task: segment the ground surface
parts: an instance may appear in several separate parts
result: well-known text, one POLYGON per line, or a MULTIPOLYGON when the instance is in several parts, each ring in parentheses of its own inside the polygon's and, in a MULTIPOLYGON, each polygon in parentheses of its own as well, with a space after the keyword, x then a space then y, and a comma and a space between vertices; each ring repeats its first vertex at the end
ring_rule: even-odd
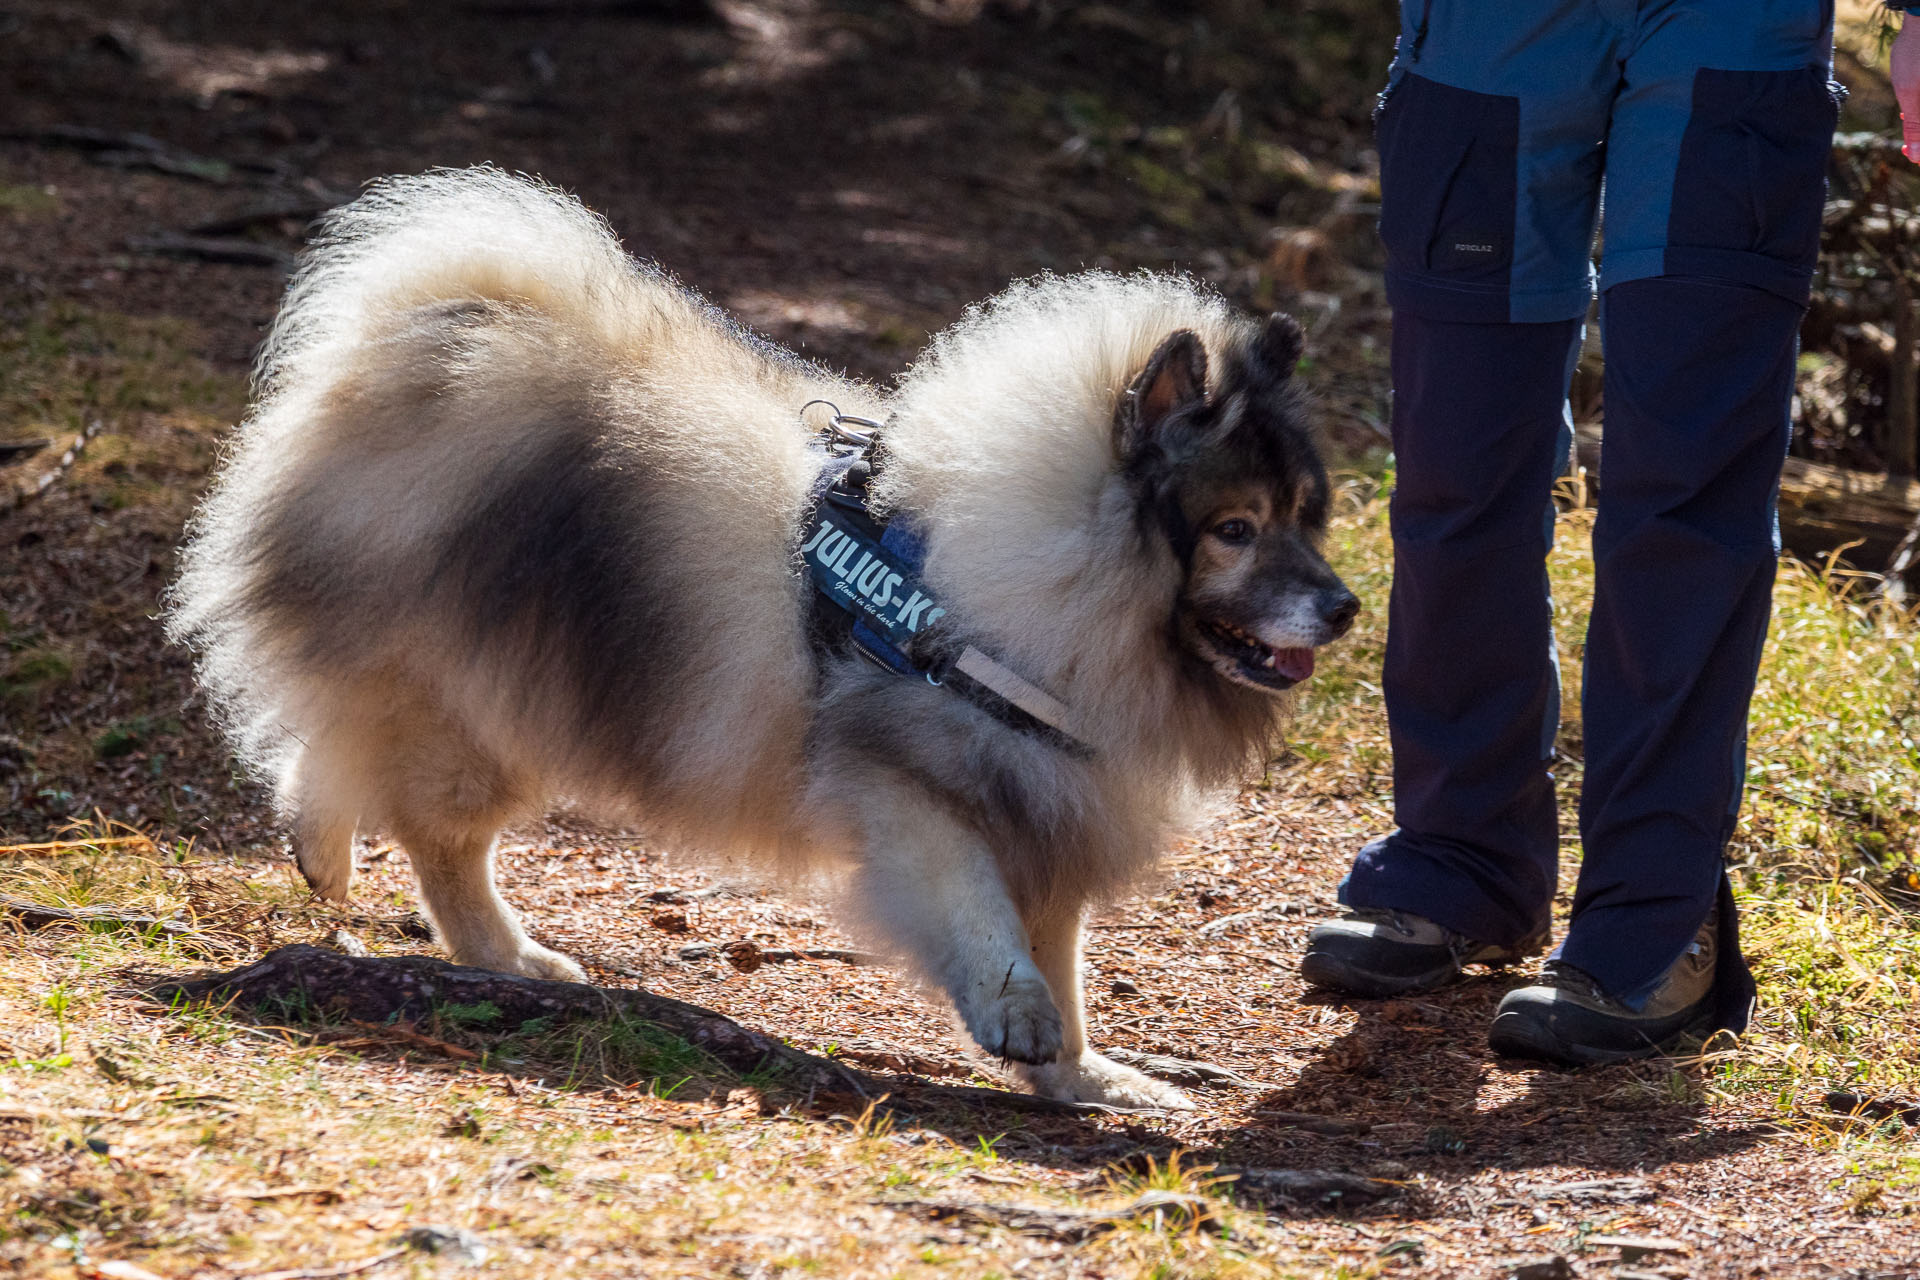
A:
MULTIPOLYGON (((1920 1275, 1919 1169, 1906 1126, 1845 1120, 1822 1105, 1827 1088, 1911 1095, 1920 958, 1898 890, 1916 830, 1912 624, 1790 572, 1755 736, 1755 801, 1735 849, 1767 1006, 1739 1053, 1573 1074, 1522 1067, 1487 1052, 1484 1023, 1513 976, 1487 975, 1421 1000, 1341 1003, 1307 992, 1292 967, 1356 843, 1390 823, 1390 783, 1373 688, 1386 583, 1376 440, 1385 332, 1366 236, 1365 90, 1384 62, 1385 19, 1357 29, 1342 5, 1298 6, 1283 44, 1255 47, 1145 11, 1096 5, 951 23, 891 5, 728 4, 667 22, 667 6, 20 4, 0 13, 0 441, 57 441, 0 467, 0 844, 85 843, 0 851, 0 898, 100 905, 193 921, 199 932, 28 930, 0 944, 0 1258, 17 1275, 238 1275, 425 1274, 740 1276, 1504 1275, 1516 1259, 1567 1259, 1534 1275, 1920 1275), (579 190, 631 243, 763 330, 824 360, 884 378, 969 301, 1037 268, 1174 266, 1196 270, 1248 305, 1287 305, 1308 319, 1333 444, 1355 461, 1333 551, 1373 612, 1308 697, 1290 750, 1210 828, 1171 852, 1166 877, 1094 922, 1088 988, 1096 1043, 1228 1067, 1240 1081, 1196 1086, 1193 1116, 1060 1116, 957 1103, 884 1116, 854 1097, 801 1097, 630 1027, 497 1029, 481 1010, 445 1010, 430 1027, 349 1026, 313 1012, 164 1011, 129 994, 155 974, 227 966, 344 928, 379 955, 427 949, 393 923, 412 908, 404 850, 366 839, 353 912, 307 903, 255 786, 233 774, 153 620, 183 522, 244 396, 243 376, 308 213, 382 172, 483 159, 579 190), (1155 1187, 1200 1198, 1082 1241, 1072 1223, 969 1221, 902 1201, 1114 1208, 1155 1187), (1356 1172, 1386 1192, 1372 1205, 1235 1190, 1207 1168, 1356 1172), (75 433, 99 424, 87 451, 44 495, 6 509, 75 433), (425 1226, 472 1235, 432 1253, 404 1234, 425 1226), (150 253, 155 236, 213 241, 150 253), (1620 1236, 1660 1245, 1629 1262, 1620 1236)), ((707 870, 563 814, 506 842, 501 878, 540 940, 582 958, 597 982, 670 994, 897 1082, 996 1083, 937 1007, 887 967, 829 959, 737 965, 726 950, 851 948, 814 894, 722 887, 707 870)), ((1556 565, 1570 671, 1577 668, 1580 519, 1556 565)), ((1578 781, 1578 722, 1568 723, 1564 778, 1578 781)))

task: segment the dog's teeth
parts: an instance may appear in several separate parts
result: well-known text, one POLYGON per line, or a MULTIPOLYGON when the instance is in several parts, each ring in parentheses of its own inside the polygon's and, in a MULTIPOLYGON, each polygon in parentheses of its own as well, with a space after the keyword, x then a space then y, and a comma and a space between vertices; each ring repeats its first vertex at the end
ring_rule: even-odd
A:
POLYGON ((1267 668, 1273 668, 1277 660, 1277 653, 1269 651, 1263 660, 1262 665, 1267 668))

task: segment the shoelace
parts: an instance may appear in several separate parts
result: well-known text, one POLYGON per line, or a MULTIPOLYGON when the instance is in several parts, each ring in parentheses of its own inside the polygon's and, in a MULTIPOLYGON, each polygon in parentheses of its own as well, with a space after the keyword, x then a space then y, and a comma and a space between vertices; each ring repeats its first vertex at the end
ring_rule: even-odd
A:
POLYGON ((1593 977, 1575 966, 1560 960, 1548 960, 1543 964, 1539 984, 1569 991, 1591 998, 1609 1007, 1625 1009, 1623 1005, 1604 990, 1593 977))
POLYGON ((1401 911, 1389 909, 1361 909, 1350 913, 1353 918, 1369 923, 1386 925, 1404 936, 1413 937, 1416 931, 1401 911))

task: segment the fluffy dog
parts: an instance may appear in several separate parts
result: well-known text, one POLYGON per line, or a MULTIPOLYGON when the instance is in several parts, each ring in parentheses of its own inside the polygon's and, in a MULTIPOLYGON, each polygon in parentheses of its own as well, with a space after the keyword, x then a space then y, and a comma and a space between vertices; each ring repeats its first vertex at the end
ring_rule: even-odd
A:
POLYGON ((1182 278, 1093 274, 1021 283, 944 332, 889 394, 847 381, 758 340, 624 250, 601 220, 552 188, 483 168, 388 180, 333 215, 291 287, 256 370, 257 400, 193 525, 171 606, 171 634, 198 650, 202 682, 244 761, 274 781, 300 869, 318 895, 345 897, 355 829, 385 828, 405 846, 438 935, 458 962, 546 978, 582 979, 580 966, 531 940, 492 884, 495 833, 562 793, 683 848, 754 858, 781 875, 842 861, 852 913, 950 996, 971 1036, 1047 1096, 1122 1105, 1183 1106, 1179 1091, 1088 1051, 1077 968, 1084 906, 1125 888, 1202 799, 1264 761, 1293 685, 1358 607, 1317 551, 1329 493, 1293 376, 1302 336, 1289 318, 1250 322, 1182 278), (1065 705, 1080 752, 1010 724, 949 691, 809 640, 810 584, 799 574, 798 537, 824 457, 800 417, 815 398, 887 423, 874 509, 910 517, 925 534, 924 583, 948 610, 944 625, 1065 705))

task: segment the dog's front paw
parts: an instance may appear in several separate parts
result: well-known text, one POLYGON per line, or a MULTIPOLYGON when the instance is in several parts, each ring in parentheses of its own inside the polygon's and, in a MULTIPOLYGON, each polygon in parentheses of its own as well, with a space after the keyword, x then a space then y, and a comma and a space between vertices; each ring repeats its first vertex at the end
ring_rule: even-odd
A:
POLYGON ((1192 1110, 1196 1104, 1179 1088, 1089 1051, 1075 1061, 1055 1062, 1021 1068, 1021 1073, 1034 1093, 1061 1101, 1097 1104, 1114 1107, 1192 1110))
POLYGON ((1059 1056, 1063 1045, 1062 1021, 1046 983, 1038 978, 1004 981, 998 993, 959 1003, 958 1008, 966 1028, 984 1052, 1002 1060, 1033 1064, 1050 1063, 1059 1056))

